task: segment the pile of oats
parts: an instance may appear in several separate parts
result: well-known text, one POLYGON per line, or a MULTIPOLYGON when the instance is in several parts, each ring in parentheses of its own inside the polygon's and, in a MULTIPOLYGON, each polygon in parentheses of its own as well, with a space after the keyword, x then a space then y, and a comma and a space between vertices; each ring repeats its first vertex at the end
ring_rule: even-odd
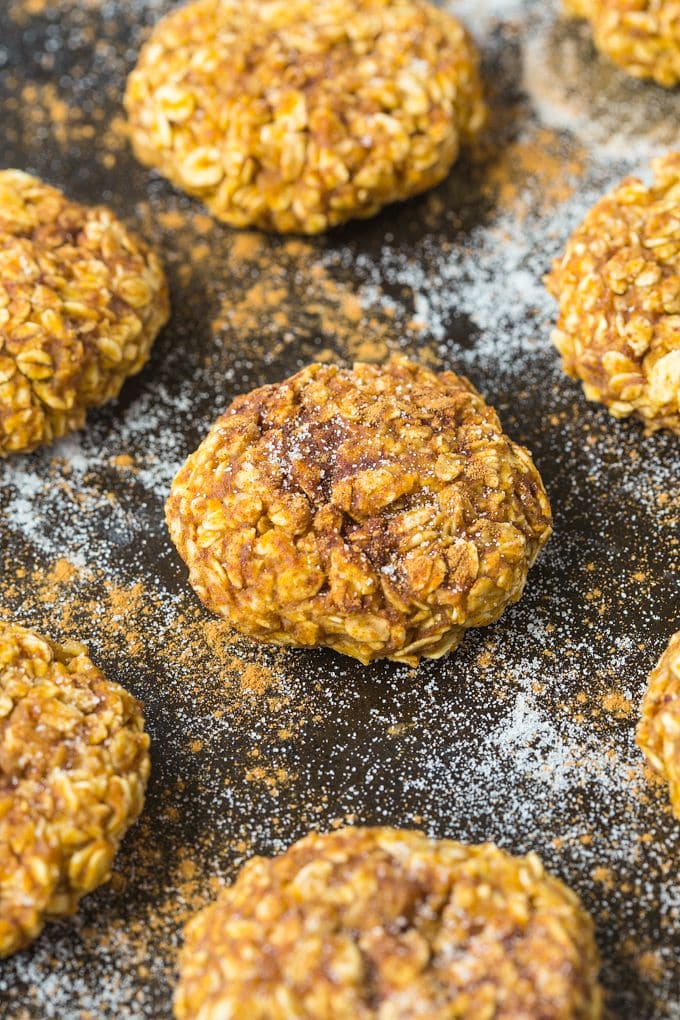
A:
POLYGON ((260 640, 299 646, 325 645, 366 662, 382 656, 415 665, 422 656, 439 657, 458 645, 466 628, 488 625, 521 596, 528 570, 551 532, 550 504, 529 453, 505 436, 497 415, 465 379, 449 372, 438 375, 397 355, 381 366, 357 363, 351 370, 315 363, 279 385, 266 386, 236 399, 176 476, 166 508, 171 535, 189 569, 190 581, 204 603, 244 633, 260 640))
POLYGON ((105 207, 88 208, 69 200, 58 190, 21 171, 0 170, 0 455, 33 449, 83 425, 87 409, 116 397, 127 377, 139 371, 146 362, 153 340, 170 315, 166 280, 157 257, 105 207))
POLYGON ((46 921, 73 913, 81 897, 107 881, 114 856, 125 833, 141 812, 149 771, 148 738, 138 702, 120 686, 107 680, 88 658, 85 647, 72 641, 61 647, 20 626, 0 621, 0 958, 27 946, 41 931, 46 921))
POLYGON ((171 13, 158 24, 128 81, 125 100, 135 153, 143 163, 157 168, 178 187, 201 199, 218 218, 232 225, 314 234, 355 217, 370 217, 387 203, 417 194, 443 180, 457 156, 461 144, 476 136, 485 118, 476 51, 466 31, 453 17, 421 0, 200 0, 171 13))
POLYGON ((591 23, 594 41, 598 50, 635 77, 653 79, 660 85, 670 88, 680 82, 680 0, 562 0, 567 12, 577 17, 586 19, 591 23))
POLYGON ((309 834, 276 859, 254 858, 245 865, 234 883, 187 925, 175 1006, 177 1018, 209 1017, 289 1020, 302 1016, 328 1020, 339 1017, 367 1020, 423 1016, 435 1020, 454 1017, 532 1017, 595 1020, 601 1016, 601 993, 597 982, 598 958, 591 921, 573 892, 545 871, 537 856, 513 857, 491 844, 473 845, 428 839, 420 833, 386 828, 346 829, 326 835, 309 834))
POLYGON ((559 303, 558 327, 553 338, 563 358, 565 372, 583 381, 586 398, 604 403, 616 418, 637 414, 650 432, 664 427, 680 433, 680 151, 653 161, 654 181, 649 189, 637 178, 628 178, 590 210, 567 244, 564 256, 556 261, 545 282, 559 303))
POLYGON ((642 702, 642 716, 637 733, 637 742, 652 766, 668 782, 673 813, 680 819, 680 630, 673 636, 649 678, 649 685, 642 702))

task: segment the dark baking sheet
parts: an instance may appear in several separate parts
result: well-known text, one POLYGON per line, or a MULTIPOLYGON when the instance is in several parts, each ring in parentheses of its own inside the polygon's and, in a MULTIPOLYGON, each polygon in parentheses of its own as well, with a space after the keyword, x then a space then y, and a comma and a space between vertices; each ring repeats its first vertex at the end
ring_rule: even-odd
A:
POLYGON ((665 434, 646 439, 635 423, 615 423, 562 376, 548 336, 553 307, 539 280, 586 208, 625 171, 644 171, 650 156, 679 143, 680 94, 627 80, 595 57, 584 30, 562 24, 549 3, 494 0, 455 4, 480 40, 495 119, 483 152, 464 160, 434 193, 314 241, 292 241, 229 231, 134 162, 121 131, 122 84, 148 27, 170 6, 164 2, 4 0, 0 5, 0 164, 33 170, 84 202, 105 201, 160 249, 172 282, 173 314, 142 374, 127 384, 119 401, 91 415, 87 430, 42 452, 0 464, 0 611, 56 636, 81 637, 104 670, 144 700, 153 744, 153 770, 144 817, 124 841, 111 885, 88 897, 73 921, 51 925, 32 949, 0 964, 0 1016, 13 1018, 168 1017, 181 923, 253 854, 277 852, 310 829, 350 822, 420 826, 433 834, 474 841, 493 840, 513 852, 534 850, 580 894, 596 919, 611 1016, 633 1020, 680 1017, 679 828, 670 818, 665 791, 646 772, 632 738, 645 677, 680 618, 678 441, 665 434), (312 358, 381 357, 390 347, 467 374, 498 409, 509 433, 532 449, 554 504, 555 534, 533 570, 523 600, 494 627, 470 633, 456 654, 413 671, 385 662, 367 667, 328 652, 271 652, 235 639, 197 605, 163 526, 163 501, 175 470, 234 394, 291 373, 312 358))

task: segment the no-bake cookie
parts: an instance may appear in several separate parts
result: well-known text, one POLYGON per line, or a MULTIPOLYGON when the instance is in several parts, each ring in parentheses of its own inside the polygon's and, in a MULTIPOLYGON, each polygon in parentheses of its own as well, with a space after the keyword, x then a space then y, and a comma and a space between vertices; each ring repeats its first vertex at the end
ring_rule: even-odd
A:
POLYGON ((591 25, 596 48, 632 76, 654 80, 660 85, 670 88, 680 82, 680 0, 563 0, 566 11, 576 17, 588 20, 591 25))
POLYGON ((421 1016, 433 1020, 519 1020, 597 1020, 601 1015, 601 994, 597 979, 599 964, 592 923, 575 894, 545 870, 537 856, 513 857, 490 844, 471 846, 449 840, 432 840, 419 833, 386 828, 348 829, 325 835, 311 834, 274 859, 254 858, 244 866, 233 885, 189 922, 180 961, 180 979, 174 1007, 178 1020, 242 1020, 339 1020, 410 1020, 421 1016))
POLYGON ((497 416, 467 380, 450 372, 437 374, 397 355, 383 365, 356 363, 352 369, 314 363, 286 381, 237 397, 174 479, 166 511, 171 536, 189 569, 190 581, 204 603, 243 633, 260 640, 300 646, 325 645, 366 662, 383 656, 415 665, 421 656, 438 657, 458 645, 466 629, 492 623, 521 595, 529 569, 551 532, 551 512, 545 489, 528 451, 505 436, 497 416))
POLYGON ((46 921, 73 913, 82 897, 108 880, 112 861, 122 838, 141 811, 149 769, 148 738, 138 702, 120 686, 106 679, 91 661, 84 646, 73 642, 60 646, 20 626, 0 621, 0 958, 26 947, 41 931, 46 921))
POLYGON ((615 417, 639 416, 649 431, 664 428, 680 433, 680 151, 653 161, 654 180, 649 187, 636 178, 629 177, 596 204, 570 238, 564 255, 555 261, 545 283, 560 305, 554 341, 561 354, 566 373, 582 380, 586 398, 604 403, 615 417))
POLYGON ((680 820, 680 630, 674 634, 655 668, 650 675, 648 687, 642 703, 642 715, 637 732, 637 742, 655 771, 667 780, 673 812, 680 820))
POLYGON ((25 173, 15 170, 0 171, 0 455, 29 450, 83 426, 87 410, 117 396, 126 378, 140 370, 147 360, 154 338, 169 316, 169 300, 165 278, 157 257, 105 207, 90 208, 69 200, 58 190, 25 173))
POLYGON ((422 0, 199 0, 169 14, 156 27, 128 81, 125 99, 135 153, 144 164, 155 167, 178 187, 201 199, 216 217, 234 226, 313 234, 355 217, 369 217, 387 203, 417 194, 443 180, 463 144, 476 135, 485 118, 476 50, 464 28, 449 14, 422 0))

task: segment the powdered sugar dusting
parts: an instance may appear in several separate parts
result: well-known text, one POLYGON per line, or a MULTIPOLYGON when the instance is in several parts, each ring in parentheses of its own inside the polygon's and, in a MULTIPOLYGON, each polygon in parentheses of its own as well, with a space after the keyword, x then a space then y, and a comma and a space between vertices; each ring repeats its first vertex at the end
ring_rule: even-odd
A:
MULTIPOLYGON (((0 47, 6 97, 51 75, 67 106, 64 144, 49 116, 32 126, 6 101, 4 162, 34 170, 84 200, 104 199, 159 248, 172 280, 173 316, 143 373, 127 384, 118 403, 91 414, 87 429, 42 452, 0 463, 0 610, 58 636, 81 636, 104 669, 143 699, 153 743, 153 770, 146 811, 120 851, 112 884, 85 900, 76 918, 50 927, 33 948, 0 967, 0 1017, 168 1017, 181 922, 253 853, 276 853, 310 829, 348 821, 422 827, 433 834, 474 841, 491 840, 516 853, 534 850, 581 895, 596 919, 611 1012, 623 1020, 677 1018, 680 829, 670 818, 665 792, 648 775, 632 738, 646 675, 680 618, 678 445, 668 434, 644 438, 635 422, 616 423, 562 374, 549 337, 555 309, 540 280, 589 206, 625 172, 647 174, 647 161, 680 118, 680 97, 649 86, 608 84, 606 110, 595 96, 603 70, 585 72, 579 30, 560 25, 552 5, 516 0, 453 0, 481 45, 494 113, 487 150, 461 162, 433 194, 312 243, 229 232, 133 162, 117 124, 123 80, 145 30, 169 5, 157 2, 40 5, 11 3, 12 15, 0 47), (496 406, 510 435, 530 447, 552 497, 556 532, 533 569, 523 599, 492 628, 470 633, 456 654, 416 670, 379 662, 366 668, 332 653, 263 651, 231 635, 197 606, 163 523, 163 503, 176 470, 235 394, 284 377, 313 358, 382 357, 391 348, 467 375, 496 406)), ((38 88, 37 114, 48 101, 38 88)))

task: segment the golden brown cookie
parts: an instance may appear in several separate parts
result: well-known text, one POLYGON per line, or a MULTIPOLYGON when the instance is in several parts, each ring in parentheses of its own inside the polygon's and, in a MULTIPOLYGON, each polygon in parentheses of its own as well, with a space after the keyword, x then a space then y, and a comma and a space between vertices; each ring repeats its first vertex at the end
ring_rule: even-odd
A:
POLYGON ((216 217, 232 225, 314 234, 353 218, 371 216, 387 203, 420 193, 444 179, 462 145, 477 133, 485 118, 476 51, 467 33, 455 18, 422 0, 199 0, 172 12, 158 24, 129 79, 125 99, 135 154, 144 164, 155 167, 180 188, 201 199, 216 217))
POLYGON ((299 646, 325 645, 366 662, 383 656, 415 665, 422 656, 438 657, 459 644, 466 628, 489 624, 521 596, 528 570, 551 531, 549 500, 529 453, 506 437, 496 414, 466 380, 450 372, 437 374, 396 355, 382 366, 358 363, 351 369, 314 363, 286 381, 237 397, 175 478, 165 511, 171 535, 189 570, 190 581, 204 603, 243 633, 260 640, 299 646))
POLYGON ((670 88, 680 82, 680 0, 563 0, 566 11, 576 17, 587 19, 591 25, 596 48, 632 76, 653 79, 660 85, 670 88))
POLYGON ((158 331, 168 318, 169 306, 166 280, 156 256, 105 207, 89 208, 68 200, 60 191, 21 171, 0 170, 0 455, 33 449, 83 425, 87 409, 116 397, 126 378, 142 369, 158 331))
POLYGON ((654 181, 649 188, 636 178, 628 178, 596 204, 570 238, 563 257, 555 261, 545 284, 559 303, 559 318, 553 339, 562 356, 565 372, 583 381, 586 398, 604 403, 615 417, 640 416, 649 432, 664 427, 680 433, 680 151, 653 161, 654 181))
POLYGON ((88 658, 85 647, 72 641, 61 647, 20 626, 0 621, 0 958, 22 949, 38 936, 47 921, 73 913, 82 897, 108 880, 111 864, 122 837, 141 811, 149 771, 148 738, 138 702, 120 686, 107 680, 88 658))
POLYGON ((298 1017, 307 1020, 414 1020, 417 1016, 435 1020, 597 1020, 601 1015, 601 994, 597 979, 599 962, 590 918, 571 889, 545 871, 536 854, 514 858, 491 844, 471 846, 448 840, 432 840, 419 833, 386 828, 364 829, 347 828, 325 835, 311 834, 274 859, 253 858, 240 872, 234 884, 189 922, 180 961, 180 980, 174 1003, 178 1020, 291 1020, 298 1017))
POLYGON ((642 715, 637 732, 637 742, 651 765, 668 782, 672 809, 676 817, 680 820, 680 630, 671 638, 655 669, 650 674, 648 687, 642 703, 642 715))

